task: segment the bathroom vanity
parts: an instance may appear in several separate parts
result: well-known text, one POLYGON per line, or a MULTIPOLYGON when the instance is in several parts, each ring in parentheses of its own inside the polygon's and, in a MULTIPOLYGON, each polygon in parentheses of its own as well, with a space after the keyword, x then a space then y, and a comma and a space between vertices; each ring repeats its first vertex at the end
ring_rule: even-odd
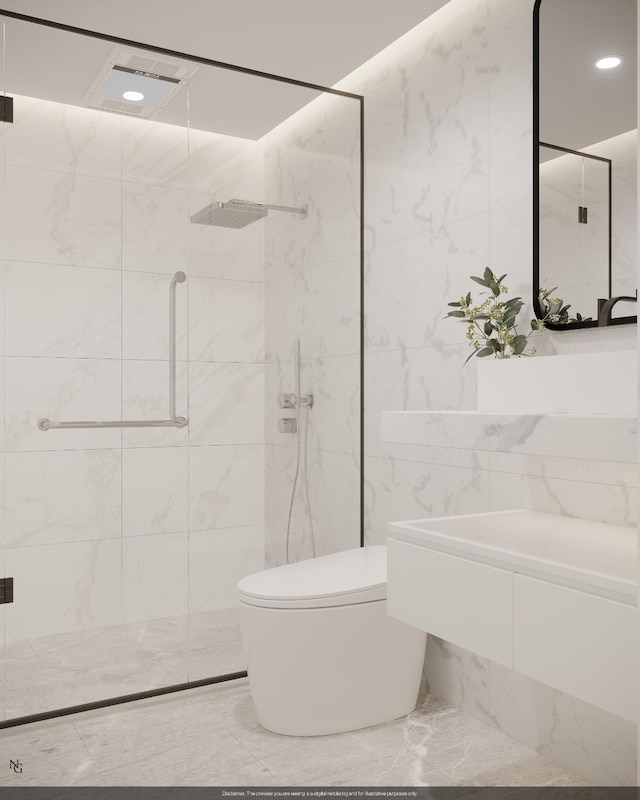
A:
MULTIPOLYGON (((388 613, 397 619, 628 720, 637 721, 637 656, 638 548, 636 528, 520 509, 390 523, 388 546, 388 613)), ((404 444, 631 463, 637 462, 637 351, 618 352, 480 362, 478 376, 478 409, 467 411, 399 411, 382 413, 381 439, 404 444), (546 393, 538 388, 552 385, 558 390, 546 393), (592 380, 601 368, 602 379, 592 380)))
POLYGON ((523 510, 517 510, 393 523, 388 544, 388 612, 391 616, 627 719, 636 719, 637 671, 637 633, 636 529, 523 510))

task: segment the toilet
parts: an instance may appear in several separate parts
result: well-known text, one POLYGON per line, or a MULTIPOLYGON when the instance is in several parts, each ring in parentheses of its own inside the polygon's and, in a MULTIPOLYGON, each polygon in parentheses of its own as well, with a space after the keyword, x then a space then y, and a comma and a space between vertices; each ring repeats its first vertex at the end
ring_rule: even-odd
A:
POLYGON ((268 730, 284 735, 307 736, 338 733, 371 726, 404 716, 415 708, 420 685, 426 639, 424 632, 386 615, 387 548, 383 545, 353 549, 262 571, 241 579, 238 585, 240 624, 251 692, 259 723, 268 730))

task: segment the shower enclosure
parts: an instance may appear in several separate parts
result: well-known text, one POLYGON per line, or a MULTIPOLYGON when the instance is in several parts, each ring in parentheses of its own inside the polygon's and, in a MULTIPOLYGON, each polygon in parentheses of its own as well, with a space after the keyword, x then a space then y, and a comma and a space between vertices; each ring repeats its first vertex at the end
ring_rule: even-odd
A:
POLYGON ((362 539, 362 97, 2 12, 1 87, 3 113, 0 164, 2 431, 0 543, 0 709, 3 722, 187 684, 233 678, 246 668, 236 619, 236 585, 239 577, 285 561, 287 522, 291 516, 291 559, 360 546, 362 539), (296 340, 300 340, 300 390, 315 397, 302 433, 281 432, 279 394, 294 392, 296 340), (306 473, 290 504, 300 434, 307 449, 299 467, 306 473))

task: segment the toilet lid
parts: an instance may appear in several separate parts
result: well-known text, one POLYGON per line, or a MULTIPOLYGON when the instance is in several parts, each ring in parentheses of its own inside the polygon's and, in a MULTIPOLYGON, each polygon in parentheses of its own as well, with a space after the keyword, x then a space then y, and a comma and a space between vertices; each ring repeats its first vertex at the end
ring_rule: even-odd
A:
POLYGON ((250 605, 274 608, 304 608, 341 606, 385 599, 387 578, 387 545, 378 545, 344 551, 267 570, 247 576, 239 581, 238 588, 241 601, 250 605))

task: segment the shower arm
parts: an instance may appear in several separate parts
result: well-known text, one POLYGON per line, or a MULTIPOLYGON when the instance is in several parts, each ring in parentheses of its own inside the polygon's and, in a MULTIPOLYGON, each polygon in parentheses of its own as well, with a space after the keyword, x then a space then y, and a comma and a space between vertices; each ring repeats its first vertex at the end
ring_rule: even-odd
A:
MULTIPOLYGON (((294 207, 272 204, 253 202, 248 202, 247 205, 254 206, 266 209, 299 214, 304 219, 307 215, 307 207, 294 207)), ((246 201, 237 200, 233 200, 229 202, 243 203, 246 201)))
POLYGON ((176 416, 176 284, 186 282, 186 276, 184 272, 178 270, 171 278, 169 290, 169 413, 169 419, 155 420, 131 420, 55 422, 45 418, 38 420, 37 427, 42 431, 54 429, 137 428, 168 427, 185 428, 188 424, 188 419, 182 416, 176 416))

